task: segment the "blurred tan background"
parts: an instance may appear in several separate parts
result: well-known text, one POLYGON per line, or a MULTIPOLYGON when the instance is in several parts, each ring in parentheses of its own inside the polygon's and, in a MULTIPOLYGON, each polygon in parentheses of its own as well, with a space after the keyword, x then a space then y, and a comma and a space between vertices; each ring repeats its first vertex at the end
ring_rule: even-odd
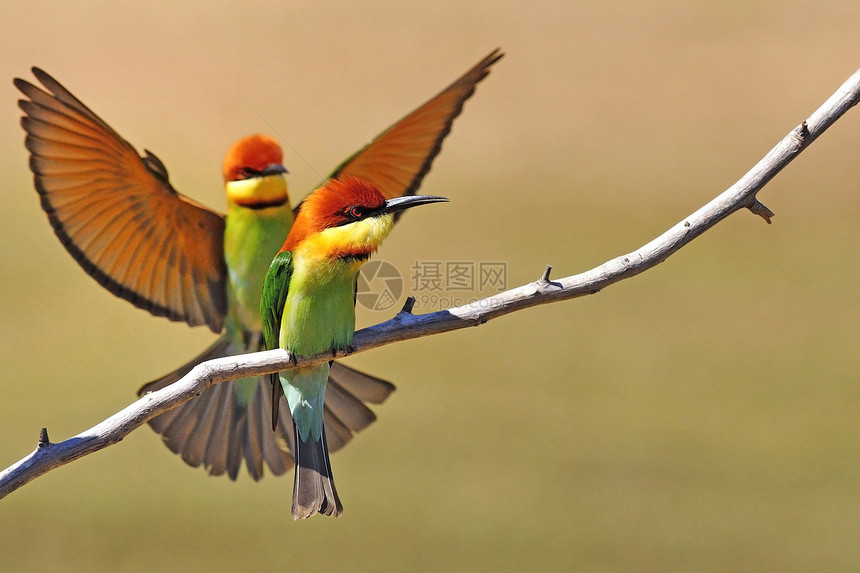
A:
MULTIPOLYGON (((759 195, 777 215, 772 225, 741 211, 654 270, 585 299, 520 312, 475 329, 394 345, 352 358, 349 363, 396 382, 399 389, 378 412, 380 420, 332 458, 346 515, 294 524, 289 516, 292 476, 253 482, 244 473, 236 483, 188 468, 145 427, 115 446, 43 476, 0 502, 0 567, 3 571, 344 570, 561 571, 848 570, 860 560, 860 373, 859 304, 860 112, 852 110, 759 195)), ((56 442, 88 428, 131 402, 138 387, 187 360, 214 339, 210 332, 153 318, 111 295, 82 272, 54 237, 33 190, 12 80, 36 64, 55 76, 138 148, 151 148, 166 163, 176 189, 223 210, 221 156, 236 137, 259 131, 285 138, 292 194, 301 197, 342 158, 449 83, 498 45, 507 53, 468 103, 421 191, 450 196, 451 204, 406 216, 378 256, 407 270, 414 261, 505 261, 509 287, 535 280, 548 262, 558 277, 580 272, 645 243, 729 186, 860 66, 860 5, 856 2, 484 2, 261 3, 249 2, 103 3, 6 2, 0 39, 0 166, 5 177, 0 223, 0 396, 0 467, 8 466, 32 450, 42 425, 56 442)), ((358 323, 367 326, 392 314, 362 311, 358 323)))

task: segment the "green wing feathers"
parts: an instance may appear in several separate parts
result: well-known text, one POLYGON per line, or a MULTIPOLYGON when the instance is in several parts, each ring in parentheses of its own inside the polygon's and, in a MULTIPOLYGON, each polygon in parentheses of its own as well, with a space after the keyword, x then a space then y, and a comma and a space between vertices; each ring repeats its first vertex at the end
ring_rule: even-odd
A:
MULTIPOLYGON (((291 252, 285 251, 277 254, 270 266, 263 283, 260 311, 265 345, 267 350, 278 349, 279 343, 281 320, 288 292, 293 269, 291 252)), ((278 417, 278 406, 283 392, 278 373, 269 375, 272 386, 272 419, 273 429, 277 429, 278 417)))
POLYGON ((289 284, 292 274, 292 257, 290 251, 284 251, 275 256, 263 281, 260 310, 265 344, 268 350, 279 348, 280 322, 289 288, 289 284))

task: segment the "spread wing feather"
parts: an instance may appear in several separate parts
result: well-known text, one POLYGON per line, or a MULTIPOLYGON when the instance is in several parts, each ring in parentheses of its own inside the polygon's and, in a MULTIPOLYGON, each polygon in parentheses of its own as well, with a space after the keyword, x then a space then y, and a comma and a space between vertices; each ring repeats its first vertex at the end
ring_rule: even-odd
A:
POLYGON ((15 85, 27 98, 18 102, 25 114, 20 123, 27 133, 25 144, 30 153, 30 166, 44 211, 61 242, 87 273, 116 295, 155 315, 186 322, 193 326, 206 324, 215 332, 221 332, 226 311, 225 266, 223 259, 223 216, 177 193, 170 184, 164 164, 148 150, 143 157, 114 130, 52 77, 38 68, 32 69, 42 88, 21 79, 15 79, 15 85))
POLYGON ((489 74, 490 67, 504 55, 497 48, 447 88, 383 132, 336 168, 328 178, 335 178, 345 175, 355 176, 375 183, 387 198, 414 194, 431 167, 433 161, 440 151, 443 141, 450 131, 454 120, 461 112, 465 101, 473 94, 478 83, 489 74))

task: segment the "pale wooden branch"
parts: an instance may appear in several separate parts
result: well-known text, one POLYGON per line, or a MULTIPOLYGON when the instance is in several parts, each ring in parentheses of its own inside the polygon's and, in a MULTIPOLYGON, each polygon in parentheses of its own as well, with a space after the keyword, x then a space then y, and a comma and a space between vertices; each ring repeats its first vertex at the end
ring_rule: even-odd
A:
MULTIPOLYGON (((769 223, 773 213, 756 199, 756 193, 783 168, 860 99, 860 70, 858 70, 817 110, 784 138, 740 180, 713 200, 644 246, 583 273, 552 281, 549 266, 537 281, 461 306, 423 315, 411 315, 414 300, 410 298, 402 310, 392 319, 357 332, 350 350, 335 354, 340 357, 396 342, 480 325, 492 319, 521 309, 596 293, 610 285, 654 267, 733 212, 746 207, 769 223)), ((332 359, 331 353, 297 359, 282 349, 213 360, 200 364, 179 381, 161 390, 148 394, 103 422, 65 441, 54 444, 49 442, 46 429, 42 429, 36 451, 0 473, 0 498, 48 471, 122 440, 126 435, 152 418, 192 398, 213 384, 243 377, 280 371, 298 365, 308 365, 332 359)))

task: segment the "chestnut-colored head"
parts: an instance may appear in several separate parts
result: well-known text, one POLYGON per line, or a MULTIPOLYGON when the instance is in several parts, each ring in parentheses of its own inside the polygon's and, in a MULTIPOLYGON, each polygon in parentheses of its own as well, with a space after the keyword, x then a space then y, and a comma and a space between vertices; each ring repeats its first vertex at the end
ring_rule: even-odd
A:
POLYGON ((345 257, 365 259, 374 253, 393 227, 394 213, 412 206, 448 200, 442 197, 428 196, 409 196, 386 199, 377 186, 371 182, 355 177, 346 177, 339 179, 331 179, 313 193, 302 203, 289 234, 281 250, 294 252, 298 249, 304 249, 304 254, 313 258, 340 258, 345 257))
POLYGON ((262 134, 256 134, 240 139, 229 148, 223 160, 222 171, 225 182, 247 179, 265 171, 267 167, 283 164, 283 152, 277 141, 270 137, 262 134))
POLYGON ((259 133, 238 140, 227 152, 223 162, 222 170, 229 202, 245 207, 254 208, 262 208, 284 205, 288 200, 286 181, 283 176, 287 171, 282 164, 283 154, 281 147, 273 138, 259 133))

